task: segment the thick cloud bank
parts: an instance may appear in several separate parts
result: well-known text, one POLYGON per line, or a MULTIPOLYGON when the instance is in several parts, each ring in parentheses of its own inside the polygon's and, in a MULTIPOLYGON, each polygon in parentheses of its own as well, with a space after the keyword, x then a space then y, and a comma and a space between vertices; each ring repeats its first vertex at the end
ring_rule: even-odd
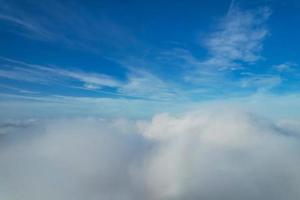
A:
POLYGON ((157 115, 150 121, 105 120, 87 119, 58 120, 46 121, 34 121, 20 129, 11 127, 0 135, 0 199, 15 200, 65 200, 69 199, 76 200, 177 200, 181 199, 192 200, 251 200, 293 200, 300 199, 300 131, 297 123, 283 123, 277 124, 244 112, 223 110, 217 111, 190 113, 177 117, 166 114, 157 115))

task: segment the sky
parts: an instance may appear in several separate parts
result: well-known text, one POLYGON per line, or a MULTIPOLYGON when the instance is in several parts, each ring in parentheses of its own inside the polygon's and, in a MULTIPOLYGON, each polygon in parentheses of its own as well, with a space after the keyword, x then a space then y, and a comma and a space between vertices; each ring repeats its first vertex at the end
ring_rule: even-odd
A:
POLYGON ((300 2, 291 0, 287 1, 272 0, 238 1, 215 0, 209 1, 129 1, 33 1, 1 0, 0 17, 0 108, 5 111, 0 114, 2 118, 32 117, 81 116, 91 115, 109 117, 123 116, 140 117, 148 117, 160 112, 177 112, 201 103, 232 99, 262 96, 272 101, 285 97, 297 98, 299 91, 300 70, 298 65, 299 61, 299 37, 300 31, 298 27, 300 2))
POLYGON ((70 0, 0 0, 0 199, 11 200, 151 200, 300 200, 300 86, 300 38, 300 2, 296 0, 197 0, 173 1, 161 0, 102 0, 96 1, 70 0))

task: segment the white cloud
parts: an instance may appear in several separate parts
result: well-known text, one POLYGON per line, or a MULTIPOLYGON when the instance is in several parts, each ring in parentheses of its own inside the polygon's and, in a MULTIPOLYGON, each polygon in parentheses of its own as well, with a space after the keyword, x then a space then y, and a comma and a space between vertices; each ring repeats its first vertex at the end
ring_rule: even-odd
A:
POLYGON ((274 65, 274 69, 279 72, 290 72, 294 70, 294 66, 295 67, 299 66, 295 63, 289 62, 285 62, 287 63, 277 64, 279 65, 274 65))
POLYGON ((270 15, 270 9, 266 8, 260 8, 255 10, 243 11, 236 7, 232 7, 228 13, 218 26, 216 31, 210 34, 210 36, 204 42, 211 56, 211 57, 204 61, 201 65, 214 67, 223 69, 240 66, 240 62, 248 63, 252 63, 256 61, 261 58, 260 53, 263 47, 262 43, 268 33, 265 23, 270 15))
POLYGON ((299 123, 274 123, 251 114, 232 109, 209 109, 205 111, 195 112, 177 116, 162 114, 155 116, 152 120, 140 121, 93 119, 70 119, 38 121, 25 129, 18 129, 5 135, 1 135, 0 157, 1 161, 0 172, 0 199, 62 199, 108 199, 143 199, 147 200, 154 199, 162 200, 173 199, 208 199, 212 200, 223 199, 293 200, 300 198, 299 189, 300 185, 299 166, 300 140, 299 123))
POLYGON ((174 117, 166 115, 156 117, 145 129, 147 135, 162 143, 154 155, 147 164, 148 184, 155 199, 274 199, 298 199, 300 194, 296 189, 299 185, 298 166, 300 160, 296 157, 300 150, 295 143, 299 143, 299 132, 294 136, 287 136, 285 131, 268 122, 253 116, 229 110, 220 110, 214 113, 189 114, 182 117, 174 117))
POLYGON ((39 93, 31 90, 25 90, 21 88, 17 87, 15 87, 8 85, 4 84, 0 84, 0 88, 7 89, 5 90, 15 91, 19 93, 26 94, 37 94, 39 93))
POLYGON ((83 72, 78 70, 69 70, 58 67, 52 66, 46 66, 31 64, 15 60, 0 57, 1 63, 0 77, 10 79, 24 81, 32 82, 40 84, 57 84, 59 83, 70 87, 75 86, 68 82, 69 79, 81 82, 83 84, 83 88, 90 89, 97 89, 103 86, 110 87, 119 87, 122 83, 116 79, 110 76, 104 74, 83 72))
POLYGON ((32 32, 36 33, 36 34, 45 38, 49 38, 53 35, 47 31, 33 23, 28 20, 30 19, 25 20, 20 17, 13 16, 8 14, 1 14, 1 11, 0 14, 0 20, 5 21, 12 23, 29 31, 32 32))
POLYGON ((85 6, 74 2, 46 1, 19 2, 14 0, 1 0, 0 17, 0 21, 3 21, 18 29, 10 29, 9 31, 32 39, 36 39, 59 43, 71 48, 88 50, 90 52, 106 54, 107 49, 112 49, 116 51, 127 49, 133 45, 138 43, 135 37, 127 28, 115 23, 108 16, 93 14, 86 9, 85 6))
MULTIPOLYGON (((96 120, 66 120, 51 122, 35 127, 30 130, 18 130, 27 136, 15 144, 9 145, 1 146, 0 151, 0 157, 4 161, 0 168, 1 180, 0 198, 8 199, 21 198, 25 200, 34 199, 75 199, 130 199, 132 198, 139 199, 131 195, 132 182, 130 178, 130 171, 138 153, 135 153, 136 149, 141 150, 139 142, 143 142, 137 135, 133 137, 129 134, 123 134, 121 129, 114 129, 114 126, 118 126, 123 123, 117 121, 113 122, 108 126, 106 121, 96 120), (37 135, 39 131, 42 135, 37 135)), ((25 135, 16 138, 17 141, 25 135)), ((128 125, 123 125, 124 130, 128 125)))
POLYGON ((61 67, 51 66, 37 65, 0 57, 0 65, 4 68, 0 70, 0 78, 12 79, 14 80, 30 82, 37 84, 54 85, 68 87, 74 89, 79 89, 94 90, 95 92, 99 92, 120 97, 137 98, 160 101, 168 100, 181 97, 178 86, 172 83, 167 82, 158 76, 146 70, 138 68, 128 68, 127 81, 120 80, 115 77, 104 74, 91 72, 86 72, 76 69, 66 69, 61 67), (109 87, 115 89, 114 91, 109 91, 101 90, 105 87, 109 87))
POLYGON ((208 53, 207 59, 202 59, 194 55, 189 49, 177 48, 161 53, 161 58, 172 60, 175 66, 180 66, 183 70, 183 80, 194 84, 195 85, 208 87, 213 90, 215 89, 222 90, 222 88, 229 88, 236 85, 240 80, 231 80, 232 75, 231 72, 238 70, 247 71, 247 67, 259 60, 262 59, 261 52, 263 48, 263 42, 269 33, 266 23, 271 13, 270 9, 266 7, 257 8, 256 10, 243 10, 237 7, 233 1, 226 16, 217 23, 214 30, 201 40, 208 53), (222 81, 222 85, 218 84, 222 81))
POLYGON ((282 80, 282 79, 280 76, 276 75, 250 75, 252 76, 241 79, 241 81, 240 86, 243 88, 255 88, 259 91, 265 91, 273 88, 281 84, 282 80))
POLYGON ((172 84, 167 82, 159 77, 145 70, 140 69, 136 68, 133 68, 129 74, 127 83, 122 85, 118 90, 120 94, 124 94, 126 96, 130 96, 148 99, 152 100, 161 101, 168 100, 181 97, 180 96, 180 92, 178 92, 178 88, 175 88, 178 86, 173 85, 172 87, 172 84))
MULTIPOLYGON (((66 70, 59 68, 54 68, 45 68, 41 69, 43 70, 54 73, 54 74, 59 76, 60 75, 64 77, 68 77, 73 79, 78 80, 84 83, 87 83, 83 86, 88 86, 93 85, 96 89, 102 86, 113 87, 119 87, 121 84, 121 82, 117 80, 110 76, 102 74, 90 73, 76 71, 72 71, 66 70)), ((88 87, 88 89, 91 89, 91 87, 88 87)))

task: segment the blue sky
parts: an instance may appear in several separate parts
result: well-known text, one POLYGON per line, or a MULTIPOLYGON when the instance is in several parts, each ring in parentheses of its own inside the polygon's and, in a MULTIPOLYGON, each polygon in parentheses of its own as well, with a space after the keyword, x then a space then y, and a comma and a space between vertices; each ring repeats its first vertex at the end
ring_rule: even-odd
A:
MULTIPOLYGON (((92 115, 111 116, 146 116, 153 113, 186 109, 203 102, 216 102, 226 100, 234 103, 237 98, 240 103, 251 104, 259 99, 260 103, 259 109, 272 102, 283 101, 299 107, 298 99, 300 77, 299 60, 300 45, 299 13, 300 5, 298 1, 261 0, 251 1, 240 0, 234 1, 225 0, 195 1, 50 1, 34 1, 0 0, 0 106, 3 111, 0 117, 35 117, 92 115)), ((269 110, 274 110, 271 105, 269 110)))

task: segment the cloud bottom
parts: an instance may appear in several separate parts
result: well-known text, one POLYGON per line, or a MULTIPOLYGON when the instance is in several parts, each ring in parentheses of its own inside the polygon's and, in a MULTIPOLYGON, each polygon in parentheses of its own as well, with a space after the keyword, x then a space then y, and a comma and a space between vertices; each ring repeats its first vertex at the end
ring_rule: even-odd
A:
POLYGON ((0 135, 0 152, 0 199, 47 200, 55 199, 60 200, 70 199, 79 200, 85 199, 118 200, 150 199, 165 200, 176 199, 233 200, 248 199, 269 200, 291 200, 300 199, 300 156, 300 133, 298 124, 284 123, 276 124, 272 122, 244 112, 228 111, 210 111, 198 113, 189 113, 177 117, 166 114, 161 114, 148 121, 108 120, 86 119, 58 120, 39 122, 27 127, 17 128, 9 133, 0 135))

